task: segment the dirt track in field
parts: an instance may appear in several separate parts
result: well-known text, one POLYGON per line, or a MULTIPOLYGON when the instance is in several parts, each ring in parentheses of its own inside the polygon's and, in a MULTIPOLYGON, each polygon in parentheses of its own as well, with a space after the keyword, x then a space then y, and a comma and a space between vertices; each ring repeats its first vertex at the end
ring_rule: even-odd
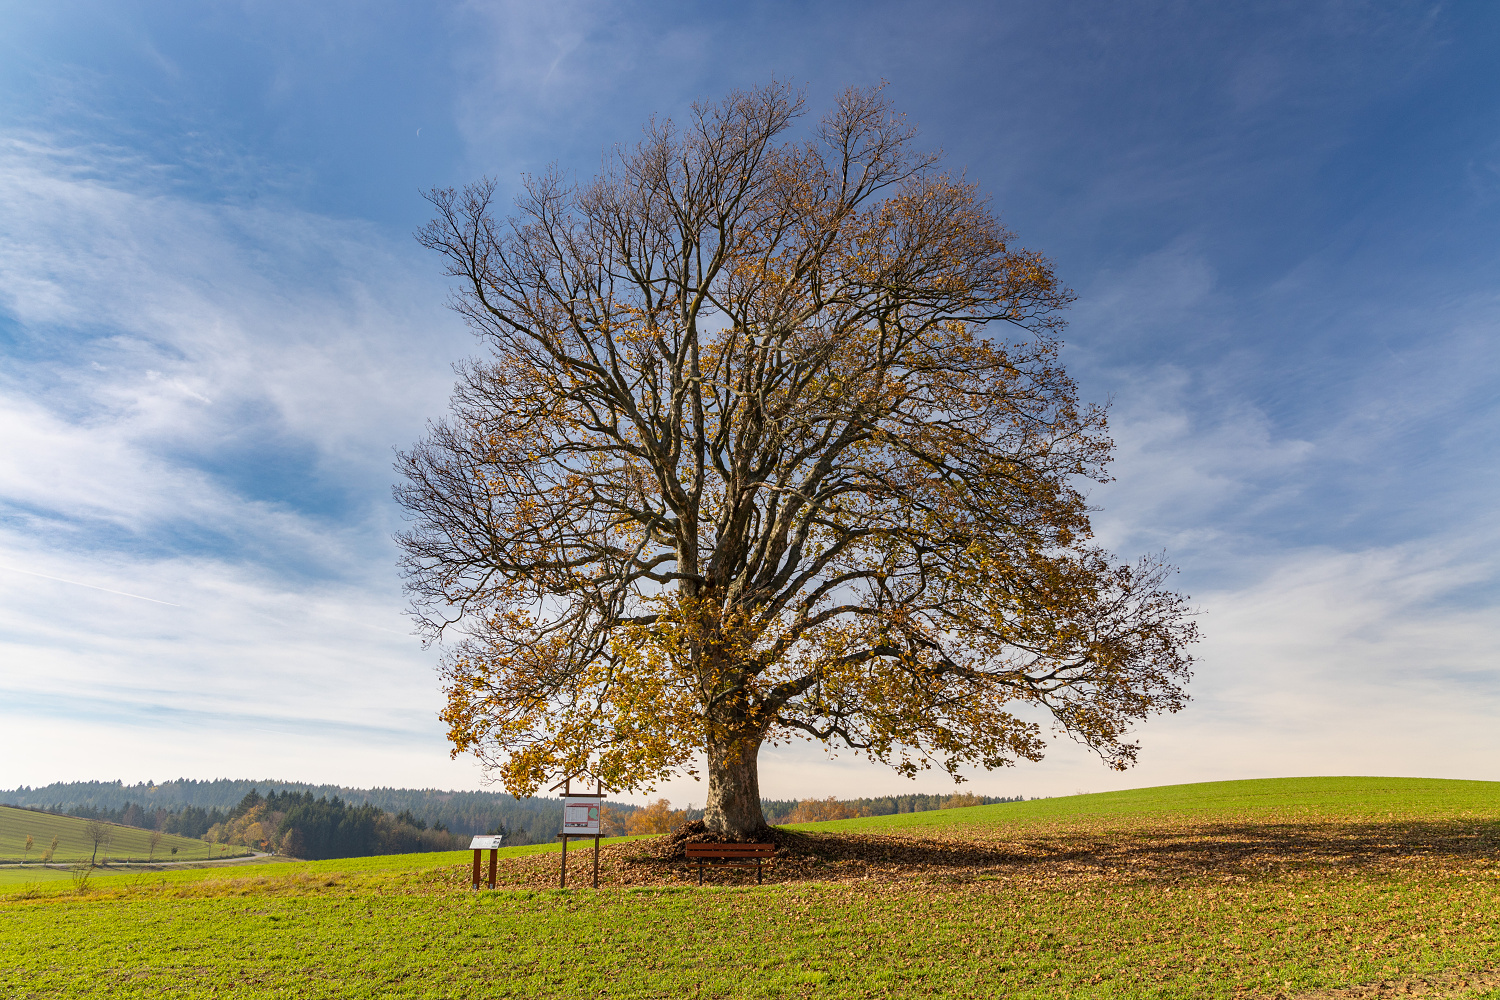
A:
MULTIPOLYGON (((125 873, 158 872, 194 869, 287 863, 298 859, 262 852, 253 852, 249 855, 224 858, 210 858, 180 861, 102 861, 94 866, 94 874, 101 875, 125 873)), ((0 869, 33 871, 44 870, 71 872, 79 862, 35 862, 22 864, 10 863, 0 865, 0 869)))

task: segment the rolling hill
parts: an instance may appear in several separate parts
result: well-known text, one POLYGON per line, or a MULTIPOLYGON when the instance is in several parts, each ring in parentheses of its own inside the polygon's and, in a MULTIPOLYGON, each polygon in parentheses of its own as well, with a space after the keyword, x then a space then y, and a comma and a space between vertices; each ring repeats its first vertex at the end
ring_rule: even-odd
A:
MULTIPOLYGON (((59 840, 52 862, 63 863, 87 859, 94 853, 94 844, 87 831, 88 821, 74 817, 60 816, 0 805, 0 863, 25 861, 39 864, 54 836, 59 840), (29 853, 24 850, 27 835, 33 836, 34 846, 29 853)), ((127 860, 196 860, 226 856, 230 853, 203 841, 165 834, 153 853, 150 842, 150 831, 109 823, 111 838, 108 844, 99 846, 98 859, 127 860)))

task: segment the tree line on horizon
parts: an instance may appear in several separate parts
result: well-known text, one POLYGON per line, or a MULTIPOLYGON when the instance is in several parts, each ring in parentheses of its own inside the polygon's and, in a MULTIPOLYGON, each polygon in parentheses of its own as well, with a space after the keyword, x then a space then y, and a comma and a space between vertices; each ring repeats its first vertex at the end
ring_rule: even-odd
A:
POLYGON ((761 800, 768 824, 775 825, 921 812, 943 809, 1026 801, 1024 796, 987 796, 961 792, 945 794, 910 794, 841 800, 831 796, 825 799, 781 800, 761 800))
MULTIPOLYGON (((562 824, 562 800, 538 797, 518 799, 505 792, 460 791, 384 788, 362 789, 333 785, 278 781, 180 779, 160 784, 151 781, 128 785, 120 781, 57 782, 44 786, 0 790, 0 802, 67 815, 99 819, 150 829, 157 821, 172 825, 164 831, 199 838, 215 825, 224 822, 249 793, 307 794, 316 799, 339 799, 349 806, 369 805, 392 815, 408 814, 425 828, 441 827, 459 836, 506 831, 509 844, 551 843, 562 824)), ((627 813, 635 807, 621 805, 617 808, 627 813)))
MULTIPOLYGON (((116 808, 96 803, 109 800, 109 793, 168 786, 143 785, 127 786, 120 782, 78 782, 0 792, 4 804, 210 841, 316 859, 461 849, 471 834, 502 833, 510 845, 552 843, 561 825, 561 799, 500 800, 483 809, 478 802, 454 811, 463 818, 454 828, 428 810, 383 808, 369 801, 315 793, 312 789, 330 787, 270 788, 264 795, 253 785, 230 807, 181 805, 175 810, 124 799, 116 808), (34 800, 79 791, 90 793, 82 804, 61 798, 46 806, 34 800)), ((975 805, 1024 801, 1024 796, 1002 797, 955 793, 947 794, 910 794, 848 799, 761 800, 767 821, 775 825, 916 812, 975 805)), ((612 801, 606 805, 602 827, 606 836, 663 834, 704 816, 701 808, 674 809, 664 797, 642 807, 612 801)), ((215 782, 176 781, 217 797, 225 786, 251 784, 223 779, 215 782)), ((400 789, 373 789, 366 793, 388 793, 380 798, 398 805, 409 800, 400 789)), ((478 798, 495 793, 453 792, 446 795, 478 798)))
MULTIPOLYGON (((1025 796, 1004 797, 984 796, 971 793, 912 794, 841 800, 829 795, 826 799, 778 800, 762 799, 761 804, 768 825, 783 825, 918 812, 972 806, 1025 801, 1025 796)), ((606 835, 650 835, 670 833, 685 823, 703 819, 704 809, 673 809, 669 800, 661 798, 627 816, 616 815, 607 804, 601 823, 606 835)))
POLYGON ((229 818, 229 812, 215 808, 205 809, 194 806, 183 806, 176 810, 159 807, 153 809, 130 800, 117 809, 92 805, 73 805, 66 808, 61 801, 46 806, 8 801, 1 804, 58 815, 131 827, 198 839, 203 837, 211 828, 229 818))
MULTIPOLYGON (((306 801, 339 799, 345 812, 366 806, 378 813, 391 814, 393 824, 384 835, 385 843, 405 843, 411 836, 397 832, 401 822, 417 831, 446 831, 461 838, 476 834, 504 834, 506 844, 550 844, 562 826, 562 800, 546 798, 517 799, 506 792, 445 792, 439 789, 363 789, 286 781, 251 781, 228 777, 206 782, 181 777, 174 781, 125 784, 121 781, 71 781, 0 791, 0 803, 52 813, 202 839, 218 826, 223 837, 240 838, 236 823, 245 817, 247 796, 306 796, 306 801)), ((885 816, 969 805, 1024 801, 1025 796, 942 795, 909 794, 853 799, 761 799, 767 823, 810 823, 860 816, 885 816)), ((701 808, 661 809, 653 802, 644 808, 610 801, 604 825, 608 835, 658 834, 703 817, 701 808), (652 815, 630 822, 641 811, 652 815)), ((343 837, 355 844, 367 841, 365 820, 356 820, 343 837)), ((318 820, 318 830, 333 820, 318 820)), ((349 818, 343 813, 335 826, 349 818)))
POLYGON ((468 839, 437 824, 431 827, 407 811, 396 816, 369 804, 348 804, 337 796, 314 798, 310 792, 271 792, 264 796, 252 789, 223 822, 210 829, 204 838, 221 843, 239 844, 309 860, 453 850, 466 846, 468 839))

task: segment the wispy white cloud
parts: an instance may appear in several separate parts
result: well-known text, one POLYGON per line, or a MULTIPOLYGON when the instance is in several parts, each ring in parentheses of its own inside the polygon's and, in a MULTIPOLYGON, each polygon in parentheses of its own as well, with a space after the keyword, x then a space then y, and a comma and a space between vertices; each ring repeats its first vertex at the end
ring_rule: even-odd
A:
POLYGON ((1173 780, 1265 774, 1361 773, 1491 778, 1500 732, 1492 723, 1500 709, 1500 677, 1491 652, 1500 633, 1492 591, 1500 573, 1493 532, 1476 545, 1416 543, 1350 553, 1313 550, 1265 557, 1260 577, 1247 585, 1201 594, 1206 639, 1192 711, 1145 728, 1148 750, 1140 777, 1173 780))
POLYGON ((302 462, 307 483, 384 472, 391 446, 409 440, 447 395, 448 364, 470 346, 439 305, 441 288, 420 271, 415 254, 389 247, 366 226, 315 219, 285 210, 214 207, 121 189, 89 178, 58 176, 37 149, 13 146, 0 154, 0 205, 11 237, 0 250, 1 307, 17 328, 12 364, 1 382, 0 414, 17 445, 6 454, 5 494, 34 511, 52 509, 60 516, 111 517, 134 529, 166 510, 177 521, 195 504, 200 525, 274 517, 278 505, 237 493, 232 469, 214 468, 216 459, 265 445, 302 462))
POLYGON ((396 521, 387 497, 392 446, 406 445, 445 402, 451 363, 470 343, 440 307, 441 287, 414 271, 416 254, 387 246, 367 228, 278 209, 208 206, 98 180, 107 170, 60 171, 49 147, 35 138, 0 149, 0 210, 10 237, 0 249, 0 311, 11 338, 10 362, 0 382, 0 626, 2 783, 68 774, 58 742, 100 750, 122 732, 134 743, 197 748, 226 761, 245 744, 250 722, 281 724, 303 735, 258 758, 288 774, 306 770, 313 747, 341 745, 341 753, 324 752, 315 769, 386 781, 363 763, 364 727, 383 732, 383 764, 404 752, 445 772, 431 654, 421 651, 404 620, 389 533, 396 521), (32 744, 38 726, 56 738, 32 744))

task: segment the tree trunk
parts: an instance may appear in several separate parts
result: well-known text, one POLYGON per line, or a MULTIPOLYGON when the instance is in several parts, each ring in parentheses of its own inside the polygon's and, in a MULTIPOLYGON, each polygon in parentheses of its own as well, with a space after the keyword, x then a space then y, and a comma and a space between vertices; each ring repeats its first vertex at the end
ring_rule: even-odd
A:
POLYGON ((765 836, 767 827, 762 809, 758 780, 758 753, 761 741, 758 736, 744 738, 728 746, 709 746, 708 751, 708 793, 703 822, 712 832, 742 840, 752 840, 765 836))

